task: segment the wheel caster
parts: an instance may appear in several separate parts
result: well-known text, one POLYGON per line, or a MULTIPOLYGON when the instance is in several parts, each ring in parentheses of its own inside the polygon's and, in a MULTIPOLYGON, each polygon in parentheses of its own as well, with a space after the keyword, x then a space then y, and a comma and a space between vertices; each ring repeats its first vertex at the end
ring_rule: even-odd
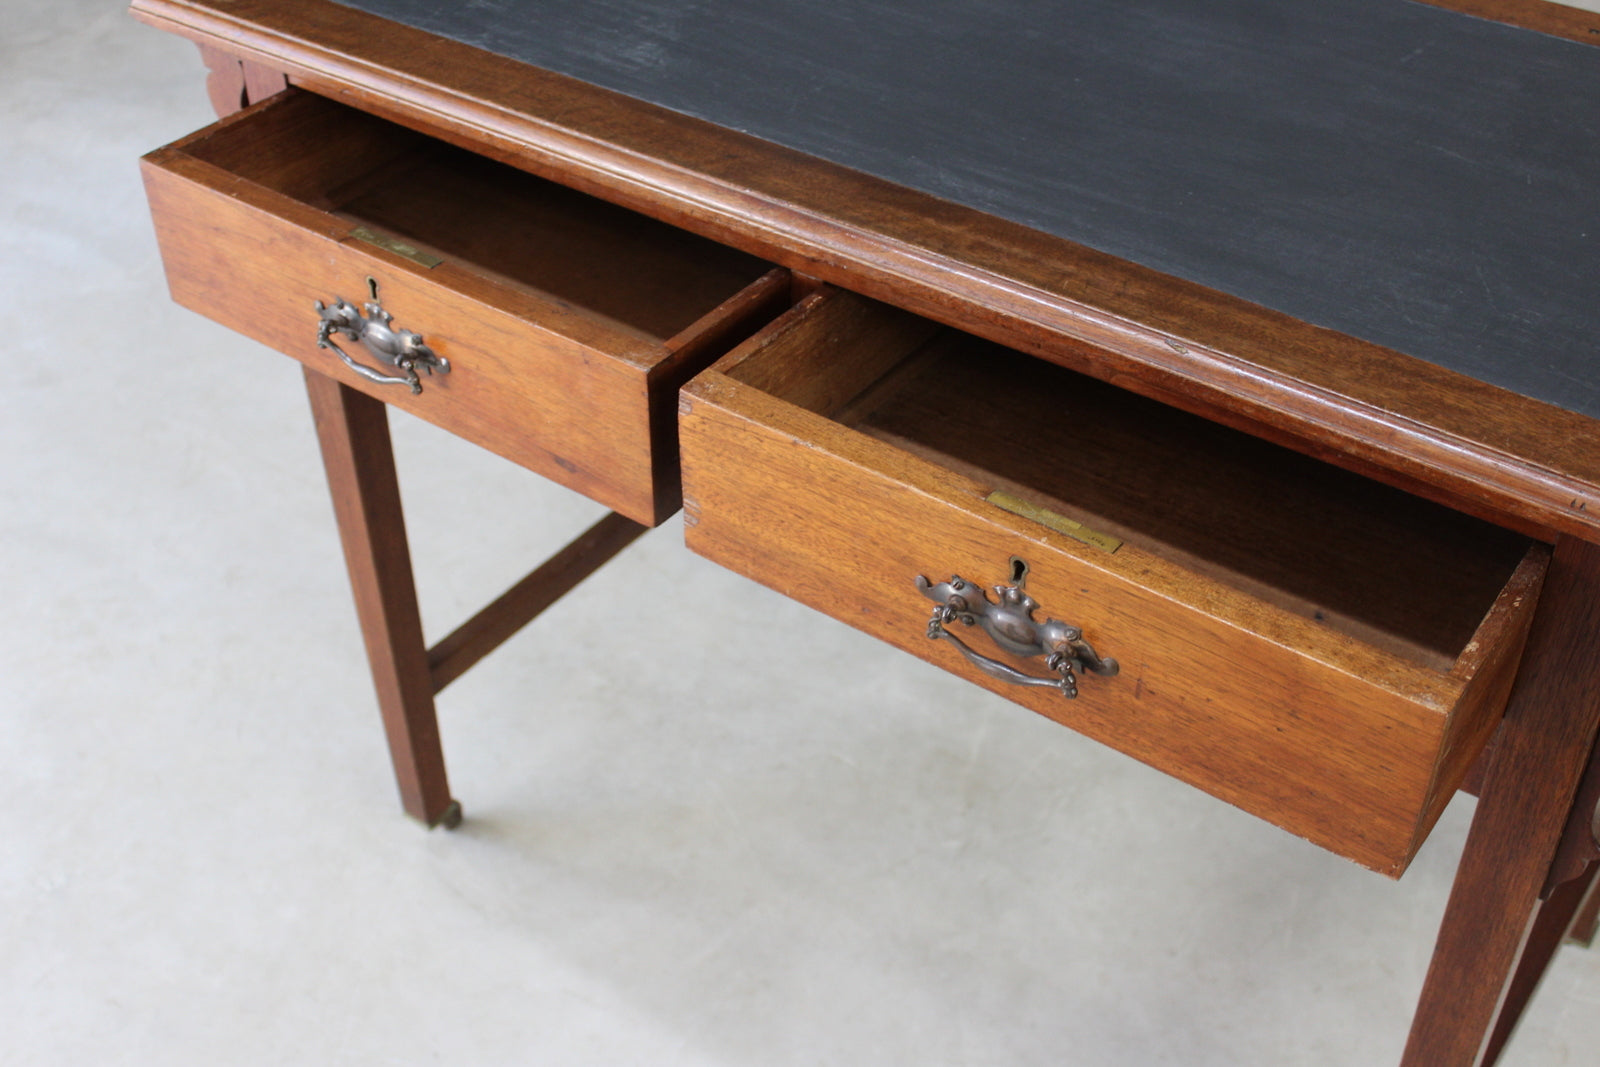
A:
POLYGON ((459 801, 452 800, 449 804, 434 822, 430 825, 430 829, 441 827, 447 830, 453 830, 459 827, 463 820, 463 812, 459 801))

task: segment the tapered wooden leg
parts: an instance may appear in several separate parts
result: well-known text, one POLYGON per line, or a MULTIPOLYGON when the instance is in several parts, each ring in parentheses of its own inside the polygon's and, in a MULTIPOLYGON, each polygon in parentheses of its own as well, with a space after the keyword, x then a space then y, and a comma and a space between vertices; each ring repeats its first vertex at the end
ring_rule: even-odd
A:
POLYGON ((1590 887, 1594 884, 1596 867, 1592 866, 1582 876, 1558 885, 1539 905, 1514 976, 1509 985, 1491 1036, 1482 1058, 1485 1067, 1494 1064, 1511 1035, 1524 1009, 1531 999, 1546 969, 1571 928, 1590 887))
POLYGON ((1402 1067, 1476 1067, 1485 1061, 1502 1007, 1513 1008, 1507 994, 1540 915, 1541 897, 1589 760, 1600 718, 1600 547, 1564 538, 1556 547, 1551 567, 1447 907, 1402 1067))
POLYGON ((450 797, 433 699, 434 687, 423 636, 384 404, 307 368, 306 381, 358 613, 404 809, 427 826, 458 824, 461 810, 450 797))

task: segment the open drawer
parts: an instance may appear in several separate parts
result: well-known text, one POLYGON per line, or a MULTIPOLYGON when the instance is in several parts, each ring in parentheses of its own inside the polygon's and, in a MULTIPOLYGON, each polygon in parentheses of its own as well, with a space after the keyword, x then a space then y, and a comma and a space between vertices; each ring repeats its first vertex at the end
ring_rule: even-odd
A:
POLYGON ((688 544, 699 553, 1104 742, 1363 865, 1399 876, 1499 721, 1549 555, 1543 544, 1083 376, 840 291, 823 288, 685 386, 680 417, 688 544))
POLYGON ((147 188, 171 290, 177 302, 585 494, 641 523, 656 524, 679 507, 674 409, 678 385, 785 306, 787 274, 741 253, 314 95, 292 89, 150 155, 143 161, 147 188))

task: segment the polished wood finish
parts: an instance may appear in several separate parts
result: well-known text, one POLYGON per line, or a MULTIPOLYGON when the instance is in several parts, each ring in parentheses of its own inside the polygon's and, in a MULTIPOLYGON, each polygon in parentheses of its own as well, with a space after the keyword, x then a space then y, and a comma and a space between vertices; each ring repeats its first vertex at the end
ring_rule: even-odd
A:
MULTIPOLYGON (((212 97, 223 114, 275 90, 282 78, 523 169, 797 270, 794 296, 818 277, 1545 540, 1561 540, 1504 725, 1491 741, 1538 583, 1538 552, 1522 563, 1442 683, 1437 637, 1420 640, 1404 625, 1341 616, 1308 660, 1378 673, 1353 682, 1388 694, 1379 701, 1441 693, 1467 677, 1424 795, 1405 800, 1417 837, 1463 774, 1482 797, 1414 1026, 1407 1064, 1452 1067, 1488 1062, 1505 1040, 1563 928, 1582 938, 1595 923, 1594 800, 1579 778, 1594 732, 1596 551, 1600 535, 1600 429, 1590 420, 1060 240, 632 100, 320 0, 133 0, 138 17, 201 43, 212 71, 212 97)), ((803 600, 835 610, 852 592, 810 544, 787 556, 784 542, 718 525, 737 507, 788 505, 795 487, 737 486, 729 472, 766 452, 820 500, 828 476, 851 488, 850 503, 904 513, 907 538, 946 550, 938 562, 900 557, 882 588, 893 598, 909 572, 961 566, 980 582, 1004 580, 995 549, 1018 545, 1048 563, 1029 583, 1049 611, 1067 615, 1093 584, 1166 582, 1213 615, 1218 650, 1234 655, 1233 630, 1315 637, 1321 602, 1270 583, 1244 593, 1218 573, 1182 575, 1184 550, 1149 538, 1114 567, 1074 543, 983 505, 972 469, 938 470, 935 451, 848 407, 929 336, 914 320, 883 324, 883 334, 855 352, 857 381, 805 382, 777 359, 743 369, 775 376, 759 389, 726 373, 692 386, 683 406, 689 452, 728 470, 692 463, 688 534, 803 600), (1146 574, 1118 574, 1118 566, 1144 553, 1146 574), (701 480, 748 496, 722 501, 701 480)), ((397 696, 383 704, 408 808, 430 822, 447 798, 430 705, 423 716, 414 602, 380 405, 350 388, 308 373, 374 670, 397 696)), ((790 298, 787 280, 771 275, 730 299, 720 317, 647 371, 648 389, 675 389, 694 360, 727 347, 790 298)), ((1598 16, 1535 0, 1430 0, 1426 2, 1590 43, 1600 43, 1598 16)), ((1131 681, 1137 711, 1149 704, 1136 658, 1119 679, 1085 678, 1080 702, 1044 709, 1084 731, 1131 745, 1141 720, 1105 715, 1094 702, 1131 681)), ((1358 787, 1376 748, 1344 735, 1325 756, 1335 791, 1358 787)), ((459 648, 480 650, 536 597, 526 588, 466 626, 459 648)), ((1324 804, 1322 780, 1294 782, 1275 798, 1261 780, 1247 782, 1274 811, 1324 804)), ((368 250, 357 269, 399 269, 382 283, 412 306, 411 268, 368 250)), ((676 452, 671 407, 652 406, 647 425, 652 456, 676 452)), ((280 209, 247 193, 210 221, 231 226, 280 209)), ((1252 770, 1215 766, 1216 752, 1198 743, 1178 755, 1200 778, 1252 770)), ((911 636, 897 623, 889 637, 947 665, 954 651, 911 636)), ((657 471, 652 508, 663 515, 677 498, 676 471, 657 471)), ((828 542, 845 561, 883 548, 833 532, 828 542)), ((446 639, 426 680, 431 690, 457 661, 446 639)), ((495 306, 504 278, 476 278, 473 298, 495 306)), ((1389 858, 1404 834, 1377 818, 1388 843, 1367 853, 1389 858)), ((930 605, 908 592, 917 633, 930 605)), ((1393 742, 1414 755, 1429 747, 1403 735, 1393 742)), ((1359 806, 1329 824, 1366 816, 1359 806)))
POLYGON ((427 651, 433 688, 436 694, 644 533, 648 528, 612 512, 427 651))
POLYGON ((1551 959, 1564 940, 1587 948, 1592 945, 1600 919, 1600 741, 1597 741, 1545 878, 1545 885, 1531 922, 1527 940, 1505 994, 1492 1033, 1481 1058, 1484 1065, 1492 1065, 1509 1040, 1522 1013, 1533 996, 1551 959))
POLYGON ((229 116, 249 104, 246 86, 243 65, 236 55, 212 45, 201 44, 198 49, 207 68, 206 90, 213 109, 219 117, 229 116))
POLYGON ((1545 0, 1419 0, 1424 3, 1565 38, 1587 44, 1600 46, 1600 15, 1595 12, 1545 0))
POLYGON ((386 408, 382 403, 308 368, 305 376, 351 584, 404 810, 429 827, 459 819, 459 809, 450 795, 433 699, 434 689, 413 580, 399 489, 388 432, 386 408))
POLYGON ((928 324, 839 290, 814 295, 686 386, 681 417, 688 542, 696 551, 1357 861, 1395 876, 1403 870, 1495 725, 1536 600, 1545 552, 1499 530, 1054 368, 949 334, 928 341, 928 324), (1075 702, 1050 689, 1020 689, 990 679, 925 632, 931 606, 911 584, 915 575, 1000 584, 1012 555, 1030 563, 1028 590, 1045 614, 1080 626, 1098 651, 1122 661, 1120 677, 1083 679, 1075 702), (1001 487, 1128 543, 1112 554, 998 509, 984 498, 1001 487))
POLYGON ((1482 1067, 1492 1067, 1509 1041, 1525 1008, 1531 1000, 1552 958, 1579 920, 1579 913, 1587 896, 1600 882, 1596 880, 1600 865, 1592 865, 1577 878, 1563 883, 1537 904, 1516 969, 1506 988, 1494 1025, 1480 1057, 1482 1067))
POLYGON ((1542 891, 1600 727, 1600 689, 1593 680, 1600 674, 1600 546, 1564 538, 1556 547, 1541 604, 1535 619, 1440 932, 1405 1057, 1404 1067, 1451 1067, 1481 1063, 1511 981, 1535 927, 1542 891))
POLYGON ((644 526, 612 512, 430 649, 425 643, 413 579, 398 481, 388 432, 386 407, 379 401, 306 367, 305 376, 353 592, 404 810, 427 826, 456 825, 462 812, 450 794, 433 696, 648 530, 644 526))
POLYGON ((217 47, 202 44, 199 50, 208 71, 207 94, 218 117, 225 117, 287 88, 288 80, 283 73, 252 62, 243 62, 236 56, 217 47))
POLYGON ((1586 866, 1600 859, 1600 744, 1597 744, 1577 792, 1555 856, 1546 879, 1545 890, 1547 894, 1560 884, 1580 876, 1586 866))
MULTIPOLYGON (((788 303, 791 284, 787 272, 309 94, 283 92, 146 159, 146 179, 174 297, 304 361, 351 575, 404 807, 429 826, 460 819, 446 779, 432 696, 679 504, 675 411, 677 386, 788 303), (628 513, 609 516, 429 651, 423 641, 382 401, 393 403, 628 513), (450 374, 426 377, 422 394, 362 379, 316 345, 315 301, 361 292, 370 285, 401 326, 421 328, 433 349, 453 363, 450 374), (352 236, 357 223, 445 257, 432 268, 352 236)), ((225 82, 219 109, 249 95, 248 84, 225 82)))
POLYGON ((295 82, 375 111, 805 272, 1397 485, 1531 532, 1600 536, 1600 429, 1589 419, 1067 242, 677 114, 321 0, 135 0, 134 12, 153 24, 287 71, 295 82))
MULTIPOLYGON (((1450 670, 1527 548, 1527 539, 1287 450, 987 342, 949 333, 907 359, 892 378, 833 415, 841 423, 1024 498, 1306 618, 1440 670, 1450 670)), ((804 362, 813 378, 831 381, 838 375, 815 369, 825 355, 804 362)), ((793 402, 795 394, 748 382, 793 402)))
MULTIPOLYGON (((730 343, 755 327, 788 284, 759 261, 302 92, 282 94, 147 157, 144 171, 174 299, 299 359, 320 372, 418 415, 651 526, 678 508, 675 451, 660 452, 679 380, 719 354, 704 338, 730 343), (316 300, 367 299, 368 278, 375 281, 384 307, 452 364, 450 374, 425 377, 421 394, 364 380, 316 344, 316 300), (358 224, 445 257, 431 268, 351 236, 358 224)), ((371 362, 358 344, 342 342, 358 358, 371 362)))
POLYGON ((244 82, 244 98, 247 105, 260 102, 288 88, 289 84, 287 76, 281 71, 255 62, 242 62, 242 67, 244 82))

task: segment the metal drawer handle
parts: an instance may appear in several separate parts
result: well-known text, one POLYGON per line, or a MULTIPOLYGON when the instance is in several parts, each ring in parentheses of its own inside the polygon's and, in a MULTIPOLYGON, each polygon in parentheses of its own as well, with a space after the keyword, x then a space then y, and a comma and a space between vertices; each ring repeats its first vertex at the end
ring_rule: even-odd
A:
POLYGON ((949 640, 973 664, 994 678, 1017 685, 1058 688, 1066 699, 1078 696, 1076 671, 1082 669, 1105 677, 1117 674, 1120 666, 1114 658, 1102 658, 1083 637, 1080 628, 1051 619, 1040 623, 1031 616, 1040 605, 1023 591, 1021 579, 1027 568, 1017 560, 1017 584, 993 587, 999 603, 992 603, 981 588, 957 576, 936 584, 919 574, 914 581, 923 594, 937 604, 928 623, 928 638, 949 640), (1056 676, 1038 678, 978 653, 945 627, 954 620, 968 626, 979 625, 1002 650, 1020 657, 1046 656, 1045 664, 1056 676))
POLYGON ((414 395, 422 391, 418 370, 442 374, 449 373, 449 362, 428 348, 421 335, 413 331, 392 327, 392 316, 379 304, 376 280, 368 278, 371 300, 360 309, 339 296, 331 307, 319 300, 314 303, 320 317, 317 335, 318 347, 335 351, 346 365, 364 378, 375 383, 407 385, 414 395), (341 333, 353 341, 359 341, 379 361, 404 373, 402 377, 394 376, 357 362, 334 342, 333 336, 341 333))

